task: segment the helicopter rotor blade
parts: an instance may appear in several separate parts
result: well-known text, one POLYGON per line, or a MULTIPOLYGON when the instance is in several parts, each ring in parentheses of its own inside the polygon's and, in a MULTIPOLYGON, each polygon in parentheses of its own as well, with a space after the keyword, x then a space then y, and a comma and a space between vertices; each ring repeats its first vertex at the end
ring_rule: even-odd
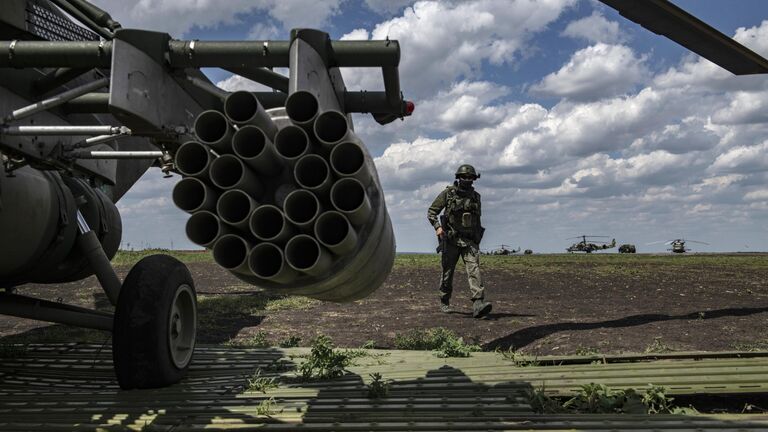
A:
POLYGON ((685 240, 686 243, 690 242, 691 243, 696 243, 700 244, 709 245, 709 243, 693 240, 685 240))
POLYGON ((768 73, 768 60, 668 1, 660 0, 633 1, 628 0, 599 0, 607 5, 617 10, 621 15, 655 33, 663 35, 729 71, 735 75, 758 74, 768 73))

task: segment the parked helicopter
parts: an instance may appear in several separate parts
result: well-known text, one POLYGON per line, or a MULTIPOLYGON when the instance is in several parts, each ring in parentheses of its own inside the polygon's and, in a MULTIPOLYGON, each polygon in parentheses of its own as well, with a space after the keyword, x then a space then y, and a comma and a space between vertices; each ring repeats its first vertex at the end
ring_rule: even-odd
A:
POLYGON ((610 238, 607 236, 591 236, 583 235, 570 238, 571 239, 582 239, 582 240, 565 249, 568 253, 579 252, 591 253, 596 250, 603 250, 612 248, 616 246, 616 242, 614 238, 610 243, 592 239, 601 238, 610 238))
POLYGON ((666 250, 676 253, 684 253, 692 250, 685 247, 685 243, 696 243, 705 245, 709 245, 709 243, 693 240, 689 240, 680 238, 678 239, 648 243, 648 245, 659 244, 663 243, 672 247, 666 250))
POLYGON ((214 261, 246 282, 266 289, 340 302, 362 298, 381 286, 394 261, 394 237, 375 166, 363 142, 353 133, 351 113, 368 112, 382 125, 411 114, 414 106, 401 95, 398 69, 400 49, 397 41, 332 41, 326 32, 295 28, 287 41, 220 41, 176 40, 164 33, 122 28, 108 13, 84 0, 5 0, 0 11, 0 274, 0 314, 111 331, 114 365, 119 384, 124 389, 158 387, 174 383, 184 375, 192 359, 197 331, 197 306, 194 282, 186 266, 170 256, 154 255, 139 261, 121 282, 110 263, 120 244, 122 227, 116 203, 151 165, 182 176, 173 191, 174 204, 191 214, 185 230, 192 241, 213 250, 214 261), (14 293, 26 283, 60 283, 79 280, 95 274, 116 313, 106 313, 14 293), (272 88, 270 92, 225 92, 211 83, 200 71, 204 67, 219 67, 272 88), (340 72, 341 67, 381 68, 385 91, 347 91, 340 72), (288 77, 271 71, 276 67, 289 69, 288 77))
POLYGON ((494 255, 509 255, 518 253, 522 250, 519 246, 516 250, 514 249, 509 249, 509 245, 502 244, 497 246, 499 248, 489 251, 489 254, 494 255))

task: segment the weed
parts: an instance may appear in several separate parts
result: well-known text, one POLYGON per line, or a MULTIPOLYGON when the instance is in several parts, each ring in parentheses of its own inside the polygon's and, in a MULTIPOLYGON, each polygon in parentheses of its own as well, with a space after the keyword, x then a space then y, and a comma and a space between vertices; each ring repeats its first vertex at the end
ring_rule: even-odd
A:
POLYGON ((445 340, 436 353, 437 356, 442 358, 455 357, 469 357, 472 352, 480 351, 480 347, 478 345, 466 344, 461 337, 453 337, 445 340))
POLYGON ((293 335, 284 339, 279 342, 279 346, 283 348, 287 348, 298 347, 301 341, 301 338, 297 336, 293 335))
POLYGON ((662 386, 654 386, 650 384, 642 398, 642 402, 647 408, 648 413, 652 414, 663 413, 671 413, 673 408, 672 402, 674 399, 666 395, 666 389, 662 386))
POLYGON ((706 315, 705 312, 701 311, 697 313, 697 319, 700 320, 704 320, 706 315))
POLYGON ((546 394, 544 386, 537 389, 535 388, 528 389, 527 392, 528 401, 532 408, 536 413, 551 414, 562 413, 566 411, 566 410, 563 406, 557 399, 553 398, 546 394))
POLYGON ((427 331, 412 330, 404 334, 399 334, 395 336, 394 345, 396 349, 413 350, 436 350, 439 357, 468 357, 472 352, 481 350, 479 346, 467 344, 452 331, 441 327, 439 327, 426 330, 427 331))
POLYGON ((266 332, 261 331, 248 338, 244 340, 232 339, 228 341, 223 344, 224 346, 240 348, 267 348, 270 346, 270 342, 268 341, 266 332))
MULTIPOLYGON (((564 412, 557 409, 579 413, 617 413, 640 414, 689 414, 696 411, 692 408, 682 408, 672 405, 673 398, 668 397, 664 387, 649 384, 644 393, 640 395, 635 389, 613 390, 602 384, 591 383, 581 386, 576 395, 566 401, 558 408, 557 401, 544 395, 534 393, 530 398, 532 406, 539 412, 545 413, 564 412)), ((542 389, 539 393, 543 393, 542 389)))
POLYGON ((653 342, 649 345, 648 345, 644 351, 646 354, 657 353, 662 353, 671 352, 672 348, 661 341, 661 337, 655 337, 653 342))
POLYGON ((740 351, 747 351, 751 352, 758 351, 764 351, 768 350, 768 339, 759 341, 747 343, 734 343, 730 346, 735 350, 740 351))
POLYGON ((263 400, 256 408, 257 415, 264 416, 268 417, 275 413, 275 400, 273 396, 268 399, 263 400))
POLYGON ((509 349, 505 350, 497 350, 497 352, 501 354, 504 359, 512 362, 514 366, 519 367, 533 367, 541 365, 537 355, 533 357, 529 357, 525 356, 517 351, 514 347, 510 347, 509 349))
POLYGON ((376 347, 376 341, 372 340, 368 340, 359 348, 364 349, 375 349, 376 347))
POLYGON ((600 384, 590 383, 581 386, 576 395, 564 403, 563 407, 571 410, 586 413, 612 413, 617 412, 618 400, 618 396, 615 392, 611 392, 605 385, 600 384))
POLYGON ((268 390, 273 389, 278 387, 278 383, 275 377, 271 377, 261 376, 261 370, 257 369, 252 375, 251 377, 247 378, 247 383, 246 390, 253 392, 259 391, 258 392, 266 393, 268 390))
POLYGON ((423 350, 436 350, 439 357, 465 357, 469 356, 471 352, 480 350, 479 346, 465 344, 462 338, 458 337, 453 331, 440 327, 423 331, 413 330, 403 335, 397 335, 395 338, 395 347, 400 349, 423 350))
POLYGON ((341 376, 345 373, 345 369, 351 364, 352 360, 356 355, 347 351, 344 352, 335 350, 331 338, 321 335, 313 340, 310 354, 299 368, 301 376, 304 380, 317 379, 329 379, 341 376))
POLYGON ((593 356, 599 354, 599 352, 596 348, 588 347, 581 347, 580 345, 580 347, 576 349, 575 354, 579 356, 593 356))
POLYGON ((380 399, 385 397, 388 395, 391 382, 390 380, 384 380, 381 374, 377 372, 369 375, 372 379, 371 383, 367 385, 368 390, 367 397, 371 399, 380 399))

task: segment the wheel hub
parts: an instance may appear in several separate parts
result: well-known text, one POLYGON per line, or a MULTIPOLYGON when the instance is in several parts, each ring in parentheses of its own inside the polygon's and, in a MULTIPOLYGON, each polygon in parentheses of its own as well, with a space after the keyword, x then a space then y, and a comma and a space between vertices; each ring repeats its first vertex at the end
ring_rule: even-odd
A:
POLYGON ((178 287, 171 308, 168 325, 168 337, 170 352, 172 360, 176 367, 184 369, 191 359, 194 347, 196 332, 196 304, 192 290, 188 285, 185 284, 178 287))

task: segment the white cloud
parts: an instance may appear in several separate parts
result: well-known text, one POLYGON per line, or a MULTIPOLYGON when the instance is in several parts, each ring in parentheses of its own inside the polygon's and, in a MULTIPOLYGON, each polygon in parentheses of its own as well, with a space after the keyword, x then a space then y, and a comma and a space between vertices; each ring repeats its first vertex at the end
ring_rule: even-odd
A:
POLYGON ((735 93, 728 107, 722 108, 713 114, 713 120, 718 123, 725 124, 745 124, 768 123, 768 91, 756 92, 742 92, 735 93))
POLYGON ((758 189, 745 194, 744 199, 750 201, 768 201, 768 189, 758 189))
POLYGON ((739 172, 743 173, 747 172, 764 171, 768 171, 768 140, 761 144, 752 146, 741 146, 731 149, 724 153, 717 156, 710 169, 715 172, 739 172))
POLYGON ((646 59, 642 57, 637 57, 629 47, 622 45, 610 45, 599 43, 574 53, 569 62, 556 72, 549 74, 540 82, 530 89, 533 93, 545 96, 565 97, 575 100, 585 101, 620 95, 634 88, 637 84, 645 82, 651 74, 645 64, 646 59))
POLYGON ((371 9, 379 13, 384 14, 389 14, 394 13, 398 11, 402 8, 411 4, 414 3, 414 0, 365 0, 366 5, 371 9))
MULTIPOLYGON (((213 28, 223 25, 230 25, 242 21, 245 15, 255 13, 267 14, 281 23, 284 29, 296 27, 321 27, 327 24, 329 19, 339 12, 339 6, 342 0, 228 0, 224 1, 208 0, 94 0, 94 4, 110 12, 113 18, 119 21, 127 28, 132 27, 166 32, 175 37, 181 37, 195 27, 204 28, 213 28)), ((287 33, 282 38, 287 40, 287 33)))
POLYGON ((607 20, 600 12, 594 11, 590 16, 571 22, 562 33, 563 36, 586 40, 593 43, 600 42, 613 44, 624 42, 625 40, 617 22, 607 20))
POLYGON ((280 30, 274 24, 268 23, 257 23, 252 26, 247 35, 247 39, 252 40, 264 40, 285 39, 286 36, 281 37, 280 30))
MULTIPOLYGON (((575 3, 575 0, 546 0, 542 1, 522 0, 475 0, 458 2, 419 1, 405 10, 402 15, 376 25, 370 33, 371 39, 382 40, 388 37, 399 41, 402 51, 400 69, 402 86, 409 90, 409 96, 417 99, 430 96, 439 89, 457 80, 478 77, 482 63, 487 62, 498 65, 514 63, 527 47, 531 37, 556 19, 565 8, 575 3)), ((344 69, 343 74, 349 88, 370 90, 382 87, 380 73, 373 71, 344 69)), ((363 34, 356 30, 355 37, 359 37, 363 34)))

